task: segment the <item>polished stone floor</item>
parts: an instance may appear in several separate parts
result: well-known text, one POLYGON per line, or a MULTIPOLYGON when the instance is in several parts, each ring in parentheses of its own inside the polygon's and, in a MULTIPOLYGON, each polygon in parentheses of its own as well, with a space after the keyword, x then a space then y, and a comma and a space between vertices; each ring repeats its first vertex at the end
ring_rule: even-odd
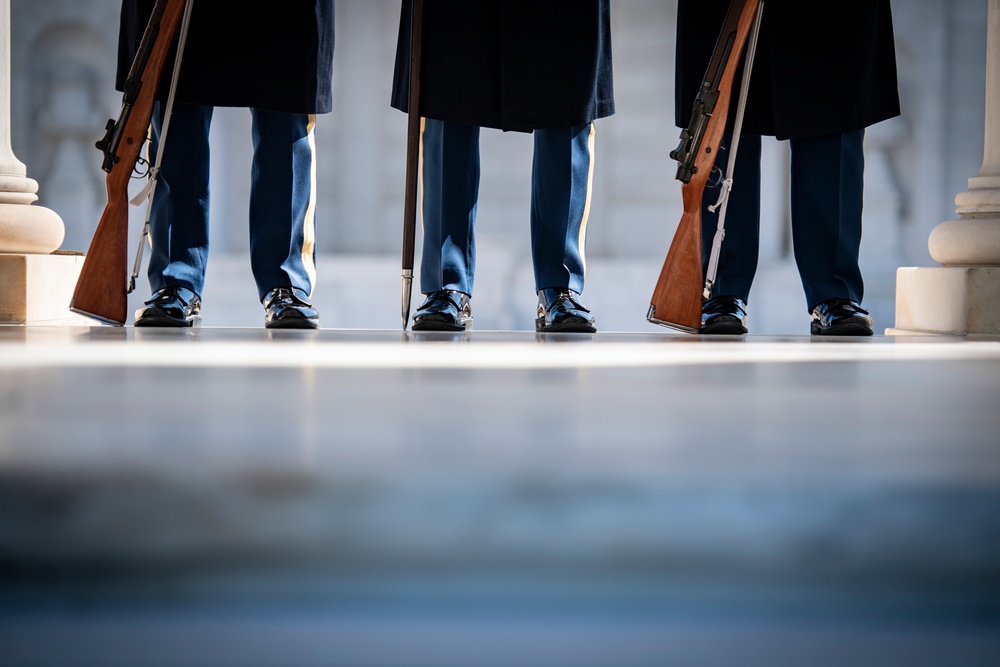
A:
POLYGON ((203 327, 185 331, 103 327, 7 327, 0 333, 0 665, 586 665, 996 665, 1000 656, 1000 338, 931 336, 825 340, 801 336, 702 337, 661 332, 543 335, 522 331, 477 331, 454 335, 354 329, 272 332, 257 328, 203 327))

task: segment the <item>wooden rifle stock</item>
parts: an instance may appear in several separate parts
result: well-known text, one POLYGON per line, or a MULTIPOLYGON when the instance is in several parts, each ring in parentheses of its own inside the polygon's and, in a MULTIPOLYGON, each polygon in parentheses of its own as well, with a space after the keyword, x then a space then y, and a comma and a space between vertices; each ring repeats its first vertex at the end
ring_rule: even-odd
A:
POLYGON ((108 324, 123 325, 127 319, 128 245, 128 185, 148 132, 154 100, 162 72, 186 4, 186 0, 157 0, 124 87, 123 104, 118 121, 108 120, 107 135, 96 146, 106 154, 102 166, 108 174, 106 178, 107 202, 93 236, 78 279, 70 306, 72 311, 108 324))
POLYGON ((650 322, 696 334, 700 328, 705 278, 702 261, 702 199, 726 126, 735 72, 761 0, 732 0, 700 90, 695 101, 689 126, 682 131, 680 145, 670 156, 679 162, 677 179, 682 181, 683 212, 654 289, 647 317, 650 322))

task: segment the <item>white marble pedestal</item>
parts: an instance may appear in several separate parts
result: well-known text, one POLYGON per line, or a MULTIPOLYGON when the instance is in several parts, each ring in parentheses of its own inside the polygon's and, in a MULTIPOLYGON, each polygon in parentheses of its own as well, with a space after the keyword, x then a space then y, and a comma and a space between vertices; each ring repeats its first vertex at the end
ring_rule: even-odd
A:
POLYGON ((944 266, 940 267, 902 267, 897 270, 897 286, 895 320, 896 326, 886 330, 887 335, 920 334, 1000 334, 1000 267, 966 267, 944 266))
POLYGON ((8 253, 0 254, 0 285, 5 286, 0 292, 0 324, 26 324, 81 325, 92 324, 90 320, 71 312, 68 307, 84 258, 80 253, 56 251, 50 254, 30 254, 8 253))

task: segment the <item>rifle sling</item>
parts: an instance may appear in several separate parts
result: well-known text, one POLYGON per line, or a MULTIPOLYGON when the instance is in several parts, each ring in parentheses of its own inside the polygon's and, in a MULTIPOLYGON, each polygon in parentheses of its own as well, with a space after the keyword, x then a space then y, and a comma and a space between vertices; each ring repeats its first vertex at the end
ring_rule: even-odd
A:
POLYGON ((754 57, 756 50, 764 4, 764 0, 761 0, 746 45, 744 67, 734 124, 732 143, 725 174, 722 183, 718 201, 707 208, 714 213, 719 208, 716 232, 713 238, 709 261, 706 270, 706 276, 703 296, 706 300, 711 298, 712 290, 717 273, 722 244, 725 234, 724 226, 729 196, 732 186, 736 159, 741 133, 754 57))

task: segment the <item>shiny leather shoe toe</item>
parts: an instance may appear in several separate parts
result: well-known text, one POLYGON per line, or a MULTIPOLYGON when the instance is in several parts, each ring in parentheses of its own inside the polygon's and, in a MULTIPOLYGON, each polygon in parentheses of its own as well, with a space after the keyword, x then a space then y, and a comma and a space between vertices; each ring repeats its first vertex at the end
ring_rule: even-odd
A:
POLYGON ((265 317, 265 327, 271 329, 285 328, 298 329, 319 329, 319 317, 318 312, 309 301, 307 293, 303 289, 286 286, 279 286, 268 291, 264 299, 265 317))
POLYGON ((846 298, 833 298, 820 303, 812 311, 811 334, 816 335, 849 336, 873 336, 872 326, 873 322, 867 310, 863 309, 857 302, 846 298))
POLYGON ((467 294, 453 290, 439 290, 428 294, 424 302, 418 309, 413 319, 412 330, 417 331, 464 331, 472 326, 473 318, 471 312, 470 298, 467 294))
POLYGON ((747 307, 745 302, 740 298, 729 295, 723 295, 704 301, 702 311, 702 323, 699 329, 699 334, 724 335, 740 335, 748 333, 746 325, 747 307))
POLYGON ((544 288, 538 292, 539 301, 537 309, 536 332, 551 332, 592 333, 596 332, 595 318, 590 315, 590 311, 579 302, 580 295, 572 290, 561 288, 544 288))
POLYGON ((169 286, 155 292, 150 300, 146 301, 144 307, 136 311, 134 326, 139 327, 190 327, 200 322, 200 299, 198 295, 189 289, 179 286, 169 286))

